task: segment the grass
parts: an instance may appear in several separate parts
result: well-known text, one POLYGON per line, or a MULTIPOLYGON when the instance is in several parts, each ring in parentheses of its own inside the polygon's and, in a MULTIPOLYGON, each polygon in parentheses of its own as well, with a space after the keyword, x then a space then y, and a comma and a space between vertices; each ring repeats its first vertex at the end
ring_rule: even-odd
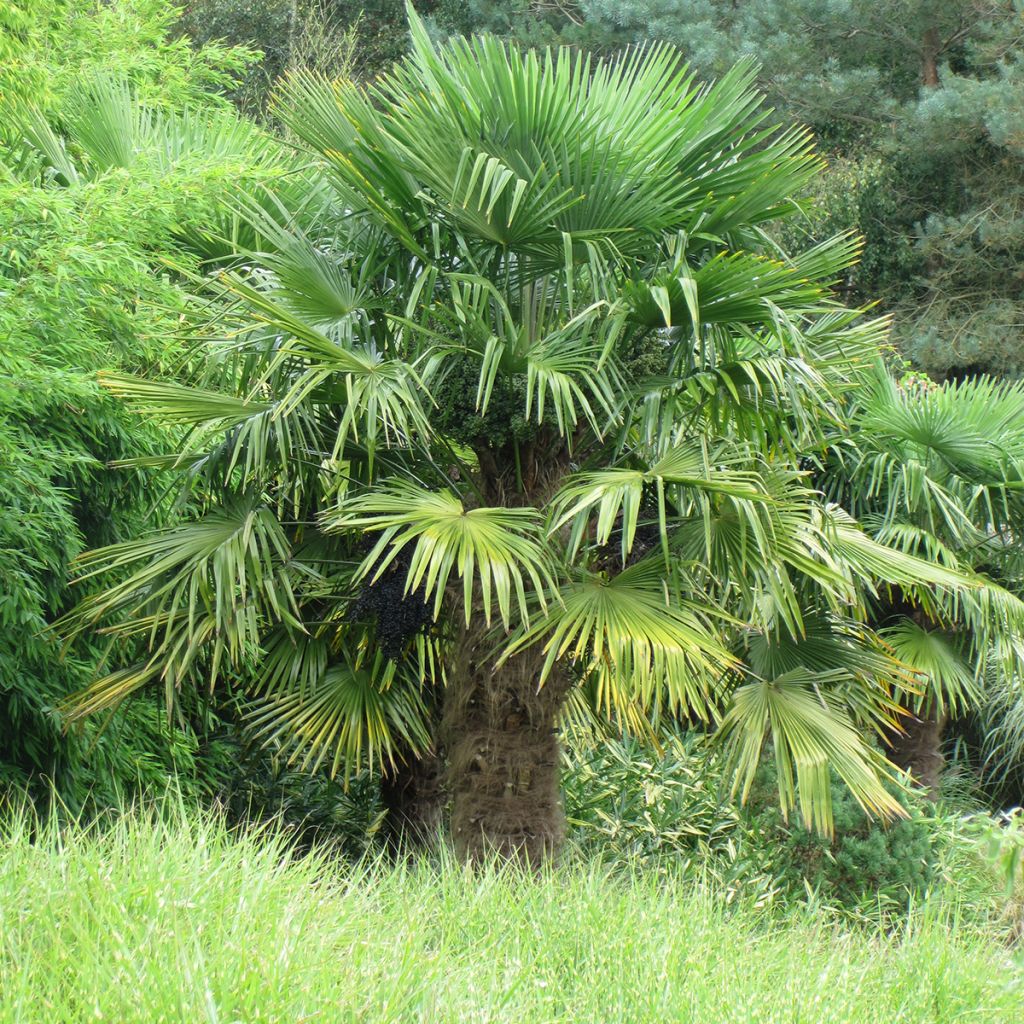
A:
POLYGON ((674 876, 576 865, 532 881, 500 870, 471 874, 452 864, 342 866, 321 855, 291 856, 275 833, 233 837, 215 819, 176 814, 127 816, 104 829, 35 830, 28 816, 13 814, 0 829, 0 1023, 23 1024, 99 1021, 193 1024, 463 1022, 658 1022, 775 1024, 972 1022, 998 1024, 1024 1020, 1024 960, 1019 952, 961 925, 947 902, 921 906, 898 933, 840 923, 823 912, 804 908, 767 912, 727 903, 712 890, 674 876))

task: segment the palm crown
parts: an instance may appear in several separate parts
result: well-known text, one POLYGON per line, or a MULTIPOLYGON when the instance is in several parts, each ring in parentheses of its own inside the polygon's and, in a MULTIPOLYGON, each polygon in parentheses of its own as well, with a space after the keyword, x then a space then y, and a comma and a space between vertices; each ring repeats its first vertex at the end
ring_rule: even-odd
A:
POLYGON ((469 855, 490 846, 539 858, 558 842, 557 721, 568 700, 585 703, 627 726, 667 713, 717 721, 741 788, 746 788, 770 736, 785 810, 798 803, 807 822, 830 827, 828 770, 835 769, 870 811, 891 816, 899 807, 882 783, 886 761, 864 736, 891 723, 900 710, 893 689, 914 679, 864 620, 887 585, 934 605, 977 602, 983 583, 965 576, 956 557, 933 562, 887 535, 873 536, 812 486, 809 463, 821 460, 849 413, 849 393, 869 378, 886 326, 834 301, 828 285, 857 255, 856 241, 841 236, 792 258, 777 249, 764 228, 796 208, 791 198, 819 167, 804 132, 770 130, 742 65, 710 88, 695 84, 670 47, 639 49, 612 63, 559 53, 521 52, 488 37, 434 47, 412 11, 413 55, 370 89, 298 75, 282 88, 278 112, 315 160, 321 186, 305 204, 289 189, 239 201, 253 245, 201 287, 217 312, 191 385, 113 377, 106 382, 145 413, 183 427, 180 450, 160 462, 175 471, 189 515, 175 529, 89 554, 85 575, 116 574, 74 613, 77 629, 100 624, 126 647, 142 643, 143 659, 100 678, 77 702, 78 714, 102 709, 148 681, 162 680, 170 702, 187 681, 226 679, 249 689, 252 726, 306 766, 390 765, 442 743, 447 756, 455 841, 469 855))

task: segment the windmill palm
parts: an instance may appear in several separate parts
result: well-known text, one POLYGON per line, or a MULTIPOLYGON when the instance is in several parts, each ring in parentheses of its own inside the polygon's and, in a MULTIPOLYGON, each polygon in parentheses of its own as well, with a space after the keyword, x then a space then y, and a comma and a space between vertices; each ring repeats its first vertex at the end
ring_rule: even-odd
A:
POLYGON ((141 410, 182 428, 180 448, 158 463, 176 474, 189 517, 174 530, 88 554, 83 574, 113 579, 75 611, 72 627, 107 629, 115 646, 143 640, 147 656, 100 678, 74 705, 77 715, 102 710, 145 683, 162 682, 170 702, 190 682, 246 686, 254 730, 305 767, 389 766, 443 744, 456 847, 469 858, 491 850, 536 862, 559 845, 558 720, 569 698, 579 694, 622 723, 669 713, 716 721, 732 756, 737 790, 747 789, 769 737, 778 763, 782 806, 830 828, 829 772, 834 769, 872 813, 899 813, 883 782, 886 762, 865 736, 891 723, 903 669, 861 620, 881 581, 925 591, 971 587, 960 573, 880 543, 810 487, 802 456, 822 448, 885 335, 885 326, 835 302, 828 285, 856 256, 856 242, 842 236, 794 258, 771 248, 763 226, 795 208, 791 198, 819 169, 805 133, 770 129, 745 66, 708 88, 695 83, 670 47, 643 48, 612 64, 572 54, 521 52, 488 37, 434 48, 412 10, 413 54, 369 90, 300 74, 280 94, 279 114, 317 161, 345 216, 296 221, 284 200, 239 203, 260 245, 203 287, 218 316, 190 385, 111 377, 106 384, 141 410))
POLYGON ((984 378, 938 384, 912 376, 898 382, 880 368, 873 382, 851 397, 848 434, 833 445, 824 478, 825 490, 857 515, 872 537, 903 551, 975 574, 980 586, 949 601, 939 594, 895 587, 872 600, 870 617, 899 658, 917 672, 920 683, 904 700, 912 714, 893 737, 894 760, 935 793, 942 765, 941 742, 946 719, 982 705, 993 681, 1003 701, 1020 701, 1022 564, 1019 539, 1024 528, 1024 385, 984 378))

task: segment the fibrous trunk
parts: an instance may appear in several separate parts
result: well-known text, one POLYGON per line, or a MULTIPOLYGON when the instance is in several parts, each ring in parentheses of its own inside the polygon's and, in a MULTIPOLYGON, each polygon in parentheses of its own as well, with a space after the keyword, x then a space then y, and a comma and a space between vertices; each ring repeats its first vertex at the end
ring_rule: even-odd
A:
POLYGON ((487 654, 489 646, 477 632, 467 630, 462 638, 446 692, 443 726, 448 755, 448 787, 452 798, 451 831, 457 855, 463 860, 477 862, 491 856, 519 861, 534 869, 556 853, 565 834, 559 786, 559 743, 555 724, 567 689, 558 671, 539 686, 542 657, 538 648, 526 650, 497 669, 487 654))
POLYGON ((937 799, 944 759, 942 748, 943 733, 948 717, 935 711, 924 711, 919 714, 910 716, 901 722, 903 733, 892 733, 892 761, 910 774, 928 793, 932 800, 937 799))
POLYGON ((428 752, 418 756, 409 753, 383 774, 381 781, 381 798, 386 814, 382 830, 384 839, 390 848, 397 851, 430 845, 437 839, 441 832, 446 801, 442 758, 436 752, 428 752))

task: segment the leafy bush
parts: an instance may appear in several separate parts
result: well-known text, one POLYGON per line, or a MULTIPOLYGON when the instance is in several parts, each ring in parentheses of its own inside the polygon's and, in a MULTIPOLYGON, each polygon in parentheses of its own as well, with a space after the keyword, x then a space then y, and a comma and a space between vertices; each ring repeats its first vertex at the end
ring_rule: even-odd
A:
MULTIPOLYGON (((154 261, 168 254, 185 261, 177 236, 210 224, 227 186, 236 186, 245 169, 218 150, 197 160, 160 161, 162 154, 118 137, 118 145, 132 152, 131 168, 93 164, 73 142, 66 151, 52 134, 56 154, 80 169, 63 179, 38 150, 0 134, 0 490, 0 781, 47 798, 52 784, 70 809, 121 803, 133 792, 163 786, 170 775, 180 776, 183 786, 208 787, 197 759, 199 739, 183 721, 170 728, 155 701, 131 701, 107 722, 98 721, 65 733, 56 707, 93 677, 97 663, 113 654, 103 637, 84 638, 63 649, 47 627, 74 601, 68 586, 70 564, 80 552, 159 525, 169 514, 156 479, 142 468, 113 470, 111 462, 144 459, 168 442, 157 426, 130 414, 98 384, 98 373, 168 371, 182 358, 177 339, 185 293, 166 272, 154 273, 154 261)), ((118 0, 100 5, 54 2, 29 8, 13 44, 21 68, 40 72, 48 87, 30 95, 4 94, 0 100, 7 129, 26 128, 31 117, 48 132, 83 112, 98 127, 100 108, 80 78, 114 61, 136 94, 149 97, 154 107, 213 100, 202 90, 222 82, 239 55, 222 48, 201 52, 165 38, 174 10, 151 0, 118 0)), ((113 138, 122 125, 116 118, 105 128, 113 138)))
POLYGON ((243 732, 229 724, 213 737, 210 750, 211 762, 205 766, 204 779, 210 780, 210 766, 220 766, 217 790, 205 795, 225 812, 228 821, 246 827, 270 824, 281 829, 293 846, 308 850, 315 844, 327 846, 353 860, 376 849, 375 843, 384 817, 378 776, 366 771, 357 772, 347 782, 329 778, 325 772, 312 774, 294 769, 260 745, 248 742, 243 732))
POLYGON ((290 62, 296 5, 293 0, 189 0, 181 14, 180 30, 199 47, 220 43, 246 47, 259 54, 259 59, 250 66, 231 94, 234 101, 244 109, 259 111, 265 104, 272 82, 285 72, 290 62))
POLYGON ((158 192, 115 178, 70 192, 17 185, 0 188, 0 336, 0 409, 0 677, 0 760, 28 775, 39 771, 53 778, 69 800, 73 789, 80 799, 95 781, 75 753, 82 750, 75 736, 63 737, 53 708, 60 699, 85 684, 104 649, 101 641, 81 643, 64 653, 45 627, 71 602, 66 589, 70 561, 87 546, 109 543, 126 530, 145 526, 150 499, 145 476, 138 472, 112 472, 109 461, 145 455, 154 448, 154 430, 128 418, 99 386, 95 375, 100 369, 158 364, 171 353, 162 338, 173 337, 178 294, 168 282, 152 275, 141 254, 146 237, 170 211, 158 192))
POLYGON ((809 887, 825 899, 851 908, 876 905, 888 908, 905 907, 909 898, 923 895, 935 877, 939 838, 917 797, 892 787, 892 792, 909 815, 886 826, 867 816, 846 788, 833 779, 832 794, 835 836, 831 839, 809 831, 796 821, 786 822, 773 802, 775 793, 774 768, 766 766, 751 799, 750 820, 783 885, 792 894, 809 887))
POLYGON ((246 48, 226 46, 216 41, 194 48, 186 38, 172 38, 179 11, 165 0, 22 0, 0 6, 0 136, 3 140, 19 122, 19 108, 28 101, 46 113, 59 108, 67 92, 85 79, 113 71, 135 85, 143 99, 168 107, 216 104, 220 93, 231 88, 257 56, 246 48), (4 19, 13 19, 10 32, 4 19))
POLYGON ((569 748, 563 786, 566 814, 577 848, 586 855, 624 861, 673 859, 682 865, 707 865, 728 883, 742 877, 747 888, 760 887, 766 893, 772 889, 769 866, 745 817, 722 784, 722 775, 706 739, 694 733, 666 736, 659 749, 631 738, 608 738, 593 746, 569 748))
POLYGON ((805 198, 802 217, 783 223, 781 235, 785 245, 797 249, 816 244, 839 233, 853 230, 864 239, 862 258, 844 272, 839 288, 851 301, 868 302, 881 298, 894 302, 905 288, 907 279, 922 273, 922 260, 911 239, 914 214, 908 214, 905 194, 906 184, 900 180, 897 170, 876 150, 865 148, 853 155, 836 157, 805 198))
POLYGON ((626 861, 673 861, 711 875, 728 891, 763 901, 778 896, 791 900, 804 899, 810 889, 823 901, 853 909, 879 904, 890 910, 906 906, 910 896, 923 894, 935 877, 941 838, 915 798, 893 788, 893 792, 910 816, 886 826, 867 818, 847 789, 834 781, 832 788, 835 837, 831 840, 783 818, 777 806, 777 790, 771 766, 762 768, 746 807, 737 809, 725 784, 714 746, 700 733, 684 733, 665 737, 659 749, 626 738, 572 751, 564 785, 567 816, 578 848, 587 855, 626 861))

